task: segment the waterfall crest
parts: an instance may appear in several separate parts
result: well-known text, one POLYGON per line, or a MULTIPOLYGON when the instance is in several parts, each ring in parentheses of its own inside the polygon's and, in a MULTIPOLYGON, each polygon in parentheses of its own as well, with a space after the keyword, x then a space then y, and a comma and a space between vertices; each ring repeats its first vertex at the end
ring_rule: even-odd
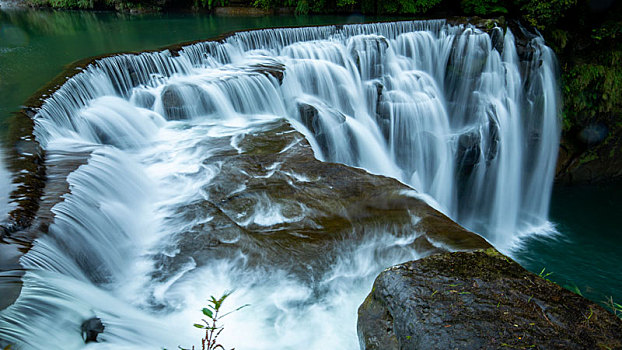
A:
MULTIPOLYGON (((441 20, 246 31, 234 34, 222 42, 196 43, 175 52, 166 51, 103 58, 72 78, 47 99, 35 117, 35 135, 44 149, 58 155, 87 154, 88 161, 68 176, 69 192, 53 209, 54 221, 21 262, 26 271, 22 293, 14 305, 0 312, 0 338, 31 348, 74 349, 83 346, 78 333, 67 330, 79 327, 78 319, 99 316, 107 322, 106 342, 89 346, 116 349, 182 344, 196 335, 183 326, 202 302, 187 290, 239 288, 240 300, 269 301, 260 311, 266 314, 232 322, 252 330, 250 339, 228 338, 239 349, 358 348, 352 316, 377 273, 386 266, 419 256, 409 248, 417 236, 394 235, 391 228, 381 228, 369 241, 343 243, 343 256, 321 263, 332 267, 301 281, 282 271, 244 270, 248 256, 215 257, 208 269, 195 256, 179 257, 185 247, 177 241, 179 235, 210 231, 209 244, 260 244, 239 234, 248 228, 305 222, 314 209, 275 201, 235 183, 239 177, 252 175, 268 179, 282 169, 280 162, 268 166, 265 173, 253 175, 239 169, 223 169, 223 157, 243 154, 245 137, 268 131, 267 125, 284 119, 305 135, 317 159, 349 165, 394 178, 413 187, 437 209, 502 248, 510 248, 518 236, 546 223, 560 132, 556 59, 539 36, 518 47, 512 31, 495 28, 489 34, 471 26, 452 26, 441 20), (212 203, 220 191, 255 210, 215 210, 212 203), (325 313, 334 313, 341 307, 349 313, 325 323, 325 313), (227 271, 243 274, 245 286, 229 278, 227 271), (216 179, 225 171, 232 171, 228 183, 216 179), (158 262, 177 259, 168 271, 158 262), (53 319, 67 320, 46 328, 41 325, 53 319), (165 319, 156 323, 145 308, 165 319), (36 314, 28 317, 30 304, 39 308, 36 314), (330 335, 322 340, 312 335, 318 332, 330 335)), ((290 183, 310 181, 294 170, 284 173, 290 183)), ((294 140, 276 152, 284 152, 301 140, 294 140)))

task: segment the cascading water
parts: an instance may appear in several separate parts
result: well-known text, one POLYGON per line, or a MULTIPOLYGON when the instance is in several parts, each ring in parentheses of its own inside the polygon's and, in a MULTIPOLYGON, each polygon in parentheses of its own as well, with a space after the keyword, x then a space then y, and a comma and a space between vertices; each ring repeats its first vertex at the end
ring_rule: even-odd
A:
MULTIPOLYGON (((88 348, 152 348, 184 346, 202 335, 190 327, 207 296, 235 288, 230 305, 252 304, 251 312, 232 314, 221 340, 239 349, 357 349, 356 312, 377 273, 389 265, 420 256, 410 246, 419 234, 402 232, 389 224, 365 228, 365 239, 357 239, 360 229, 347 233, 331 247, 317 246, 323 253, 309 257, 285 244, 276 248, 263 246, 261 235, 250 237, 246 233, 283 227, 322 227, 312 220, 319 207, 277 197, 239 179, 277 180, 292 185, 311 182, 309 176, 278 161, 256 170, 239 165, 248 149, 244 142, 291 135, 279 120, 287 120, 306 136, 319 160, 343 163, 397 179, 412 186, 446 214, 501 246, 508 245, 517 233, 545 223, 559 134, 555 58, 539 37, 531 39, 519 60, 513 34, 497 28, 490 35, 472 27, 448 26, 443 20, 254 31, 235 34, 221 43, 208 42, 187 46, 176 55, 168 51, 104 58, 72 78, 47 100, 35 118, 37 139, 56 163, 80 154, 87 160, 68 176, 69 191, 53 209, 54 221, 20 262, 26 271, 21 294, 14 304, 0 312, 0 339, 28 349, 74 349, 84 347, 79 331, 82 320, 99 316, 107 326, 100 343, 88 344, 88 348), (243 247, 222 255, 210 247, 243 247), (255 246, 265 249, 251 254, 255 246)), ((294 138, 273 153, 286 154, 301 141, 294 138)), ((302 229, 294 234, 309 238, 302 229)))
POLYGON ((0 220, 5 219, 12 206, 10 199, 10 193, 13 188, 11 181, 11 177, 5 166, 4 157, 3 151, 0 148, 0 220))

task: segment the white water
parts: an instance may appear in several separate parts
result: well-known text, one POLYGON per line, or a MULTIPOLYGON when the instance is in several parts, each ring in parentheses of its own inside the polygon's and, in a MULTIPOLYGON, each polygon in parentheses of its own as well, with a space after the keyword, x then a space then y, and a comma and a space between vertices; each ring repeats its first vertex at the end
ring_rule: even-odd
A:
POLYGON ((12 183, 12 178, 10 173, 5 165, 5 157, 1 148, 0 151, 0 222, 5 219, 13 206, 10 200, 10 194, 14 187, 12 183))
MULTIPOLYGON (((0 339, 33 349, 75 349, 84 347, 79 330, 81 322, 96 315, 107 325, 101 342, 85 348, 174 348, 196 344, 202 333, 192 328, 207 297, 235 288, 230 305, 252 304, 227 320, 221 342, 237 349, 357 349, 356 311, 381 269, 419 256, 408 246, 418 233, 404 237, 389 227, 371 228, 363 240, 344 239, 333 252, 319 253, 317 259, 274 266, 253 265, 243 252, 197 261, 197 255, 182 255, 179 236, 208 225, 214 217, 190 215, 181 209, 207 200, 212 179, 222 171, 222 162, 212 157, 226 145, 241 152, 239 141, 272 121, 285 117, 308 137, 318 158, 362 167, 374 173, 391 176, 411 185, 438 208, 467 227, 476 230, 501 247, 507 247, 528 228, 545 225, 559 135, 555 58, 539 37, 531 40, 529 61, 519 62, 512 33, 496 31, 503 41, 502 49, 495 49, 490 36, 474 28, 452 27, 441 21, 431 21, 258 31, 236 34, 222 44, 206 43, 186 47, 177 57, 167 52, 106 58, 70 80, 47 101, 36 117, 36 136, 47 151, 90 152, 89 160, 69 176, 70 193, 53 209, 56 221, 21 260, 26 272, 22 294, 15 304, 0 313, 0 339), (262 72, 263 67, 285 67, 283 81, 262 72), (302 265, 312 272, 312 279, 300 277, 293 268, 302 265), (166 269, 167 258, 177 262, 166 269)), ((240 227, 267 226, 304 220, 304 215, 287 215, 279 205, 260 195, 246 212, 227 213, 240 227)), ((221 244, 237 245, 247 239, 231 230, 214 238, 221 244)), ((276 164, 265 176, 279 172, 276 164)), ((309 182, 303 173, 295 176, 309 182)))

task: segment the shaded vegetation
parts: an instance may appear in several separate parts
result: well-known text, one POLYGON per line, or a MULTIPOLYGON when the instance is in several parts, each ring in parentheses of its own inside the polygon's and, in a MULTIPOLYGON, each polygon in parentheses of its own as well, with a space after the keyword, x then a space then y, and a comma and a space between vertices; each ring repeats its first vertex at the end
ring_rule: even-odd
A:
POLYGON ((621 92, 622 86, 622 3, 609 0, 576 1, 556 22, 546 23, 542 32, 560 59, 564 108, 563 113, 563 129, 562 149, 558 177, 567 182, 588 182, 606 180, 619 176, 622 163, 622 96, 621 92))

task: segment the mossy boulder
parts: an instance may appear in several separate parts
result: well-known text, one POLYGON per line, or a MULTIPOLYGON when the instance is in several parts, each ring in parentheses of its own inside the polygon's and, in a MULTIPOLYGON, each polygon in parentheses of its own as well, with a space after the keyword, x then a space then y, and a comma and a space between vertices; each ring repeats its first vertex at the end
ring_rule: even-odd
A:
POLYGON ((385 270, 377 278, 371 292, 359 309, 358 316, 358 332, 361 345, 363 349, 496 349, 505 348, 524 349, 528 348, 547 349, 618 349, 622 347, 622 321, 598 305, 551 282, 527 271, 515 262, 491 248, 486 250, 437 254, 418 260, 404 263, 385 270))

